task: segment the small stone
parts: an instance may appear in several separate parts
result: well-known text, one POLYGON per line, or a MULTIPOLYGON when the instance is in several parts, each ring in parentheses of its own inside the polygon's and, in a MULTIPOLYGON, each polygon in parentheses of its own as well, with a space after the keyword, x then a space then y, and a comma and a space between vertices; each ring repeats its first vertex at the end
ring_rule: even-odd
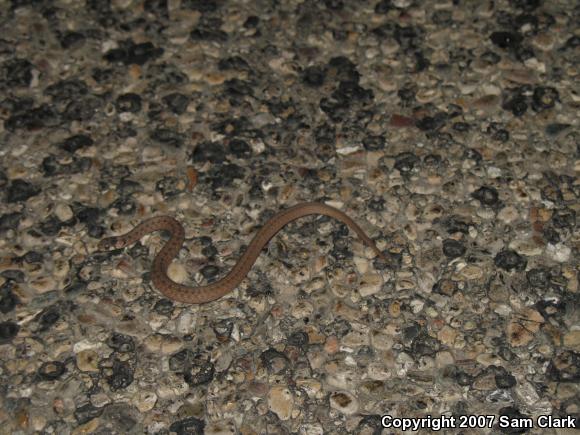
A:
POLYGON ((66 370, 66 366, 62 363, 58 361, 44 362, 37 372, 37 375, 41 380, 46 381, 52 381, 57 380, 64 374, 66 370))
POLYGON ((483 186, 471 194, 472 197, 480 201, 483 205, 490 206, 497 204, 499 196, 497 191, 494 187, 483 186))
POLYGON ((466 248, 463 242, 453 239, 447 239, 443 241, 443 252, 445 256, 452 259, 460 257, 464 255, 466 251, 466 248))
POLYGON ((571 253, 571 248, 570 248, 562 243, 553 244, 549 243, 546 247, 546 254, 553 260, 557 262, 562 263, 566 262, 570 259, 571 253))
POLYGON ((9 183, 9 185, 6 191, 5 201, 8 203, 22 202, 27 200, 32 197, 37 196, 41 191, 41 189, 35 185, 27 181, 19 179, 15 179, 9 183))
POLYGON ((580 352, 580 330, 574 330, 576 331, 571 331, 565 334, 563 338, 563 345, 575 351, 580 352))
POLYGON ((149 391, 140 391, 137 395, 135 399, 135 405, 140 412, 147 412, 153 409, 158 399, 157 395, 153 392, 149 391))
POLYGON ((84 350, 79 352, 76 356, 77 366, 80 371, 87 372, 93 372, 95 373, 99 371, 99 355, 95 351, 91 350, 84 350))
POLYGON ((72 220, 74 216, 74 214, 70 206, 65 204, 58 204, 55 208, 55 214, 57 218, 58 218, 60 222, 67 222, 72 220))
POLYGON ((522 271, 526 269, 527 260, 521 256, 516 252, 512 250, 504 250, 499 252, 494 259, 494 262, 496 266, 507 271, 515 270, 522 271))
POLYGON ((268 408, 277 415, 280 420, 285 421, 290 419, 294 403, 294 397, 288 388, 284 386, 279 385, 271 388, 268 394, 268 408))
POLYGON ((440 341, 444 344, 451 347, 454 347, 455 341, 458 335, 458 331, 453 328, 448 326, 444 326, 440 331, 438 331, 437 337, 439 341, 440 341))
POLYGON ((377 273, 368 272, 364 274, 361 278, 358 289, 361 296, 364 297, 370 296, 379 292, 382 288, 383 281, 381 275, 377 273))
POLYGON ((350 393, 346 391, 338 391, 330 394, 329 400, 331 408, 335 409, 343 414, 348 415, 352 415, 358 412, 359 406, 358 400, 350 393))

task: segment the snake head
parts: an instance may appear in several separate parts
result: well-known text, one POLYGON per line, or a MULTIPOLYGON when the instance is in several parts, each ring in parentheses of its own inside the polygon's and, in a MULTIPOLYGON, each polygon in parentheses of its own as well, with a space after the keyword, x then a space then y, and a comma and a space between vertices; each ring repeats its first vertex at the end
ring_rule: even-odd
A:
POLYGON ((120 238, 116 237, 110 237, 102 239, 98 244, 96 248, 100 251, 108 251, 113 250, 120 249, 124 247, 124 243, 123 242, 120 238))

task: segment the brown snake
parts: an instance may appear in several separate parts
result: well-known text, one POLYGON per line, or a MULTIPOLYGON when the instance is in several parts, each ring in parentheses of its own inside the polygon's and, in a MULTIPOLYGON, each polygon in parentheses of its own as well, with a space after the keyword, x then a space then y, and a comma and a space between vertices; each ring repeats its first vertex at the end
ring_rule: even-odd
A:
POLYGON ((270 219, 258 232, 252 240, 247 249, 229 273, 223 278, 213 283, 204 286, 192 287, 173 282, 167 275, 167 268, 178 253, 184 241, 184 228, 177 220, 168 216, 153 217, 144 221, 127 233, 123 235, 102 239, 97 246, 100 251, 104 251, 123 248, 134 243, 148 233, 163 230, 170 232, 170 238, 154 259, 151 274, 151 278, 154 285, 161 293, 172 300, 184 303, 199 304, 215 300, 230 292, 238 286, 246 276, 255 262, 264 246, 268 243, 271 238, 290 222, 302 217, 315 214, 325 215, 334 218, 347 225, 381 258, 386 261, 385 257, 375 244, 349 216, 337 209, 322 203, 309 202, 311 203, 301 203, 279 212, 270 219))

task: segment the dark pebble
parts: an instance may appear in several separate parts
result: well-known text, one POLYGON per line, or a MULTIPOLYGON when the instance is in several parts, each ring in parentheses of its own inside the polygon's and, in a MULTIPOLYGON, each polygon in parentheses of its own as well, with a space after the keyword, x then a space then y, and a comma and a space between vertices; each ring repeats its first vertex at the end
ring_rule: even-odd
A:
POLYGON ((373 151, 380 150, 385 148, 385 140, 384 136, 378 135, 369 135, 364 138, 362 142, 365 149, 369 151, 373 151))
POLYGON ((217 11, 219 7, 217 0, 184 0, 181 6, 185 9, 195 10, 204 13, 208 13, 217 11))
POLYGON ((423 162, 426 167, 434 168, 438 168, 442 165, 443 161, 442 157, 440 155, 436 154, 428 154, 423 158, 423 162))
POLYGON ((144 5, 144 10, 155 15, 160 18, 167 19, 169 18, 169 13, 167 0, 145 0, 144 5))
POLYGON ((164 298, 156 301, 155 305, 153 307, 153 311, 157 313, 158 314, 163 315, 168 317, 172 314, 175 307, 173 301, 172 301, 168 299, 164 298))
POLYGON ((33 65, 28 60, 15 58, 5 61, 0 67, 0 83, 4 83, 9 87, 28 87, 32 80, 32 73, 33 65))
POLYGON ((121 113, 125 112, 136 113, 140 111, 142 107, 141 97, 137 94, 133 93, 126 93, 119 96, 116 101, 115 105, 117 112, 121 113))
POLYGON ((251 72, 252 70, 251 66, 247 62, 246 60, 239 56, 232 56, 227 58, 221 59, 218 63, 218 69, 222 71, 233 70, 238 71, 242 71, 251 72))
POLYGON ((536 111, 540 111, 548 109, 553 108, 559 100, 559 93, 555 88, 551 87, 545 87, 541 86, 534 89, 534 92, 532 98, 532 108, 536 111))
POLYGON ((499 197, 498 192, 495 188, 486 186, 482 186, 477 190, 472 193, 471 196, 481 202, 483 205, 490 206, 497 205, 499 197))
POLYGON ((545 268, 534 268, 527 271, 526 276, 528 283, 532 286, 541 289, 548 289, 550 282, 551 275, 549 269, 545 268))
POLYGON ((48 330, 61 318, 61 313, 59 307, 53 304, 52 306, 45 308, 42 312, 37 315, 35 319, 38 324, 38 328, 39 332, 43 332, 48 330))
POLYGON ((215 374, 215 366, 211 361, 197 357, 197 358, 191 360, 189 365, 183 373, 184 379, 188 384, 191 388, 198 386, 210 383, 213 379, 215 374))
POLYGON ((10 182, 6 192, 5 202, 9 203, 13 203, 23 201, 25 201, 30 198, 37 195, 41 192, 40 188, 27 181, 19 179, 15 179, 10 182))
POLYGON ((54 102, 62 103, 66 103, 79 100, 81 99, 89 93, 89 89, 87 85, 84 81, 77 79, 69 79, 65 80, 61 80, 47 87, 44 92, 47 95, 51 97, 54 102))
POLYGON ((290 345, 298 347, 302 347, 308 344, 309 342, 309 338, 308 334, 302 331, 292 333, 288 338, 286 342, 290 345))
POLYGON ((175 422, 170 425, 169 430, 177 435, 204 435, 205 422, 194 417, 190 417, 175 422))
POLYGON ((317 88, 323 85, 326 77, 326 69, 322 66, 309 66, 303 71, 302 76, 302 80, 306 85, 317 88))
POLYGON ((469 131, 471 127, 470 124, 469 124, 465 122, 455 122, 452 126, 452 127, 455 131, 462 132, 467 132, 469 131))
POLYGON ((39 231, 43 234, 47 236, 53 236, 57 235, 63 226, 63 223, 58 220, 55 215, 50 215, 47 219, 40 223, 39 227, 39 231))
POLYGON ((248 29, 252 29, 257 28, 260 22, 260 18, 258 16, 252 15, 246 19, 246 20, 243 25, 244 28, 248 29))
POLYGON ((399 170, 403 175, 409 173, 414 169, 416 165, 420 163, 420 159, 414 154, 410 152, 404 152, 396 156, 395 164, 394 165, 395 169, 399 170))
POLYGON ((201 143, 196 146, 195 150, 191 153, 190 158, 192 162, 199 162, 204 163, 208 161, 214 163, 221 163, 224 161, 226 153, 224 148, 222 144, 218 142, 211 142, 207 141, 201 143))
POLYGON ((416 96, 416 88, 414 87, 404 87, 400 89, 399 89, 397 93, 398 96, 400 100, 401 106, 405 107, 409 107, 415 102, 416 96))
POLYGON ((129 197, 121 197, 115 201, 111 204, 110 208, 116 210, 119 214, 124 215, 133 215, 137 209, 137 205, 134 199, 129 197))
POLYGON ((290 361, 286 355, 272 348, 271 348, 261 353, 260 358, 262 365, 267 369, 270 374, 278 374, 284 372, 290 368, 290 361))
POLYGON ((17 212, 13 212, 11 213, 7 213, 0 216, 0 232, 4 232, 10 230, 16 230, 18 227, 20 222, 23 217, 23 213, 17 212))
POLYGON ((415 125, 422 131, 435 131, 441 128, 445 125, 447 118, 447 114, 441 113, 434 116, 427 116, 421 119, 417 120, 415 125))
POLYGON ((104 83, 109 81, 113 79, 114 75, 114 70, 111 68, 94 68, 92 71, 91 77, 98 83, 104 83))
POLYGON ((201 181, 211 186, 214 190, 232 186, 235 179, 243 179, 245 176, 245 169, 242 167, 235 164, 223 164, 219 166, 213 165, 205 174, 204 172, 201 181))
POLYGON ((74 412, 74 416, 77 422, 81 425, 88 422, 93 419, 100 416, 103 412, 103 408, 98 408, 89 403, 80 406, 76 408, 74 412))
POLYGON ((164 51, 162 48, 157 48, 150 42, 136 44, 132 41, 126 41, 118 48, 110 50, 103 56, 106 61, 113 63, 119 62, 127 65, 134 64, 143 65, 148 62, 154 60, 162 55, 164 51))
POLYGON ((386 14, 395 7, 392 4, 392 0, 380 0, 375 6, 374 12, 377 14, 386 14))
POLYGON ((61 34, 60 34, 58 38, 61 46, 64 49, 77 48, 81 47, 86 39, 86 37, 83 33, 74 31, 67 31, 61 34))
POLYGON ((66 368, 64 364, 58 361, 51 361, 43 363, 37 371, 37 375, 39 380, 46 381, 51 381, 59 379, 65 372, 66 368))
POLYGON ((220 272, 220 268, 214 265, 206 265, 200 269, 200 272, 205 279, 209 282, 211 282, 216 280, 220 272))
POLYGON ((16 295, 12 291, 12 284, 6 282, 0 289, 0 313, 6 314, 14 310, 19 301, 16 295))
POLYGON ((70 153, 73 153, 80 149, 92 146, 94 142, 91 137, 83 134, 79 134, 77 135, 71 136, 64 140, 59 146, 62 149, 70 153))
POLYGON ((110 387, 112 391, 116 391, 128 387, 133 382, 134 378, 134 370, 128 362, 120 361, 115 359, 113 363, 111 375, 106 378, 107 383, 110 387))
POLYGON ((464 255, 466 251, 466 248, 463 242, 453 239, 447 239, 443 241, 443 252, 445 256, 452 259, 460 257, 464 255))
POLYGON ((408 342, 413 340, 417 337, 418 337, 421 332, 421 327, 418 323, 414 322, 412 322, 409 326, 405 326, 402 332, 402 334, 404 341, 408 342))
POLYGON ((552 136, 556 136, 562 132, 570 128, 572 124, 560 123, 551 123, 546 126, 545 131, 547 135, 552 136))
POLYGON ((425 333, 422 333, 413 340, 411 346, 411 351, 413 356, 417 358, 424 356, 433 356, 439 351, 441 347, 441 343, 437 339, 432 337, 425 333))
POLYGON ((252 150, 249 144, 245 140, 235 138, 229 141, 228 147, 229 151, 237 158, 243 158, 250 157, 252 153, 252 150))
POLYGON ((516 8, 522 9, 529 12, 534 10, 538 8, 541 4, 543 0, 510 0, 510 5, 516 8))
POLYGON ((526 112, 528 108, 528 104, 527 104, 525 96, 521 95, 517 95, 507 100, 502 104, 502 109, 512 112, 513 115, 517 117, 523 116, 526 112))
POLYGON ((74 208, 75 217, 81 222, 86 223, 96 223, 99 219, 101 214, 101 210, 95 207, 81 205, 82 206, 74 208))
POLYGON ((127 353, 135 351, 135 346, 133 337, 126 335, 118 333, 114 333, 107 339, 107 345, 116 351, 122 353, 127 353))
POLYGON ((370 210, 375 211, 377 212, 382 211, 385 209, 385 199, 382 197, 374 197, 367 201, 367 206, 370 210))
POLYGON ((503 49, 514 49, 522 43, 523 37, 519 33, 502 31, 497 31, 499 32, 494 32, 490 35, 490 39, 493 44, 503 49))
POLYGON ((88 96, 79 100, 71 101, 66 107, 62 116, 66 121, 87 121, 93 118, 93 116, 103 107, 103 100, 97 97, 88 96))
POLYGON ((14 269, 8 269, 1 272, 0 275, 1 276, 8 280, 18 283, 24 283, 26 275, 23 271, 14 269))
POLYGON ((56 155, 49 155, 43 159, 41 166, 45 176, 53 176, 75 174, 88 171, 92 165, 92 159, 88 157, 81 157, 73 156, 72 161, 64 156, 60 162, 56 155))
POLYGON ((162 100, 165 105, 175 114, 180 115, 186 112, 188 106, 190 101, 189 97, 183 94, 175 92, 168 95, 164 96, 162 100))
POLYGON ((555 210, 551 217, 551 221, 555 228, 573 230, 576 225, 576 212, 572 209, 568 208, 564 208, 555 210))
POLYGON ((546 371, 546 375, 548 379, 556 382, 579 383, 580 381, 580 353, 569 350, 565 350, 554 357, 550 361, 546 371))
POLYGON ((17 334, 19 330, 19 325, 12 321, 6 321, 4 322, 0 322, 0 344, 5 344, 10 343, 17 334))
POLYGON ((45 127, 55 127, 61 123, 61 116, 52 105, 47 104, 43 104, 38 107, 33 108, 23 113, 16 114, 12 116, 5 121, 4 125, 7 130, 12 132, 18 129, 24 129, 30 131, 35 131, 45 127))
POLYGON ((517 383, 516 378, 503 367, 497 367, 495 377, 496 386, 502 389, 506 389, 514 387, 517 383))
POLYGON ((496 266, 507 271, 515 270, 519 271, 523 271, 527 264, 527 260, 516 252, 512 250, 508 249, 502 251, 498 253, 494 259, 494 262, 496 266))
POLYGON ((223 42, 227 41, 228 37, 227 33, 219 29, 221 25, 221 20, 216 18, 210 19, 212 20, 207 19, 202 21, 195 29, 190 32, 190 38, 194 41, 206 41, 223 42))
POLYGON ((542 232, 542 235, 545 241, 552 244, 556 244, 560 242, 561 240, 560 234, 551 226, 545 226, 542 232))
POLYGON ((492 134, 492 139, 500 142, 504 143, 508 141, 510 137, 510 135, 508 131, 504 129, 499 129, 492 134))

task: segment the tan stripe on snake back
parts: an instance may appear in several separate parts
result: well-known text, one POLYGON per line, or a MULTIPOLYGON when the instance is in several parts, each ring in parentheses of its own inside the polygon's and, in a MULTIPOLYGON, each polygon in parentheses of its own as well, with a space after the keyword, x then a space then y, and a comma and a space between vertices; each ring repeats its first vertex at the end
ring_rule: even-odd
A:
POLYGON ((122 248, 134 243, 148 233, 163 230, 170 232, 170 238, 154 259, 151 274, 151 278, 155 287, 168 298, 182 303, 199 304, 215 300, 230 292, 238 286, 246 276, 264 247, 274 235, 290 222, 305 216, 317 214, 324 215, 334 218, 347 225, 381 258, 386 261, 385 257, 375 244, 349 216, 337 209, 322 203, 301 203, 281 211, 271 218, 258 232, 252 240, 247 249, 229 273, 223 278, 213 283, 204 286, 192 287, 173 282, 167 275, 167 268, 178 253, 184 241, 184 228, 178 221, 171 217, 165 216, 154 217, 146 220, 124 235, 106 238, 100 241, 97 248, 101 251, 122 248))

